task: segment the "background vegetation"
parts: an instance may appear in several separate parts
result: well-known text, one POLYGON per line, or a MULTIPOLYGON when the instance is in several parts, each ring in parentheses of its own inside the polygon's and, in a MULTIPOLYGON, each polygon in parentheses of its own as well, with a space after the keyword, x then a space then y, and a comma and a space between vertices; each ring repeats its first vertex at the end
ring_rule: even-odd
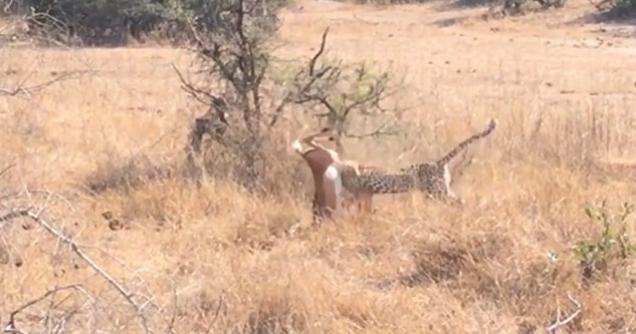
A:
MULTIPOLYGON (((32 33, 43 34, 68 43, 80 43, 86 45, 121 45, 133 40, 141 40, 152 32, 154 36, 170 40, 174 43, 181 43, 187 37, 183 34, 190 21, 195 21, 198 27, 204 27, 208 30, 215 30, 224 19, 221 14, 227 6, 232 4, 236 0, 111 0, 5 0, 4 13, 26 14, 32 33)), ((535 9, 561 8, 566 4, 566 0, 489 0, 482 2, 474 2, 463 0, 458 0, 457 5, 465 4, 486 6, 506 14, 518 14, 535 9)), ((621 17, 630 16, 635 12, 636 6, 633 0, 603 0, 596 3, 599 12, 608 14, 612 17, 621 17)), ((398 4, 427 2, 418 0, 355 0, 361 4, 398 4)), ((268 7, 275 10, 286 4, 286 0, 277 0, 263 1, 253 0, 253 7, 268 7)))
MULTIPOLYGON (((608 333, 636 331, 633 197, 636 88, 634 81, 636 43, 631 39, 600 33, 596 24, 571 25, 571 18, 583 15, 574 9, 520 19, 482 20, 481 12, 439 8, 434 4, 382 8, 309 0, 283 8, 276 25, 262 24, 263 12, 256 10, 246 23, 258 58, 245 58, 235 34, 197 24, 181 31, 187 38, 187 49, 148 46, 133 48, 47 48, 13 42, 0 49, 0 201, 0 323, 5 331, 56 333, 108 332, 239 333, 472 333, 476 332, 521 333, 608 333), (338 85, 313 87, 311 96, 328 92, 335 111, 331 119, 338 121, 351 100, 370 92, 387 78, 405 73, 404 82, 380 104, 371 103, 353 113, 343 125, 352 135, 343 139, 346 157, 391 169, 437 157, 494 117, 500 121, 494 135, 470 150, 472 162, 453 186, 467 203, 458 209, 432 201, 417 193, 378 197, 371 217, 346 216, 318 227, 311 227, 311 178, 306 164, 287 147, 306 125, 317 128, 329 122, 324 103, 300 104, 310 58, 317 53, 326 26, 330 26, 325 52, 315 69, 339 67, 338 85), (206 135, 202 143, 203 160, 212 161, 198 180, 187 172, 193 121, 219 109, 213 98, 225 100, 229 138, 251 138, 244 112, 255 113, 253 93, 246 99, 233 83, 255 82, 249 71, 237 70, 230 76, 218 75, 219 65, 242 66, 258 59, 255 68, 266 69, 257 95, 262 98, 263 168, 252 188, 228 175, 236 170, 236 155, 225 159, 214 136, 206 135), (398 131, 379 136, 362 136, 376 131, 388 118, 398 131), (124 290, 119 290, 79 254, 87 256, 124 290), (275 125, 270 123, 279 103, 290 100, 275 125), (199 91, 198 100, 183 87, 188 85, 199 91)), ((237 27, 236 10, 224 16, 224 27, 237 27)), ((2 22, 0 32, 10 35, 11 22, 2 22)))

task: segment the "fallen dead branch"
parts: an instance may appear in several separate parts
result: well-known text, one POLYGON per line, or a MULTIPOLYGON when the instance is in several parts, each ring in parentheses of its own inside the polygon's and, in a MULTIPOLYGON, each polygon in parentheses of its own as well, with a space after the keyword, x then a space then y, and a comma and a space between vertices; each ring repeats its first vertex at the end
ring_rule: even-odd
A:
POLYGON ((568 293, 568 298, 576 307, 575 311, 571 315, 567 317, 563 320, 560 320, 560 312, 557 312, 557 319, 553 324, 546 328, 546 332, 550 334, 555 334, 559 328, 563 327, 571 322, 582 312, 582 308, 581 304, 570 295, 568 293))
POLYGON ((148 325, 147 320, 143 313, 143 309, 151 302, 149 300, 145 303, 141 305, 137 304, 133 298, 134 294, 130 292, 115 279, 106 271, 99 266, 96 262, 83 252, 75 241, 66 235, 59 231, 48 222, 40 217, 42 210, 40 210, 36 213, 28 209, 26 210, 17 210, 0 217, 0 222, 6 222, 21 217, 29 218, 42 227, 49 233, 65 244, 69 246, 72 251, 99 275, 120 294, 134 309, 136 313, 136 317, 140 320, 140 324, 145 333, 152 333, 148 325))
POLYGON ((71 285, 59 287, 52 289, 48 291, 42 295, 24 304, 13 311, 9 315, 9 320, 6 325, 3 331, 4 333, 21 334, 26 334, 26 332, 19 330, 16 324, 16 318, 18 314, 40 302, 60 292, 64 291, 71 290, 82 293, 89 299, 93 299, 91 295, 84 289, 82 285, 77 284, 71 285))
POLYGON ((0 96, 10 96, 25 95, 29 96, 36 92, 40 91, 48 87, 61 82, 70 80, 75 79, 85 74, 92 72, 93 71, 84 70, 82 71, 75 71, 65 72, 58 75, 53 79, 48 80, 40 83, 30 85, 27 83, 32 74, 32 72, 28 74, 22 79, 18 83, 15 87, 10 89, 4 88, 0 88, 0 96))

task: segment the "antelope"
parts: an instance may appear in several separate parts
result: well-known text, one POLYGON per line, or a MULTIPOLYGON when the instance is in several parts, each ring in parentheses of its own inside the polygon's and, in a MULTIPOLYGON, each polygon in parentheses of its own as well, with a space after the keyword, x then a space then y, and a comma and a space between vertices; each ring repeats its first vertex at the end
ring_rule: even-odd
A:
MULTIPOLYGON (((336 151, 327 148, 317 143, 316 138, 329 136, 330 128, 324 128, 320 132, 303 137, 296 140, 292 143, 293 150, 301 156, 307 163, 311 170, 314 182, 314 197, 312 205, 312 209, 315 221, 316 218, 333 218, 333 214, 343 205, 344 198, 351 195, 343 188, 342 175, 347 174, 359 175, 359 165, 354 161, 342 161, 336 151)), ((334 140, 330 136, 328 140, 334 140)))

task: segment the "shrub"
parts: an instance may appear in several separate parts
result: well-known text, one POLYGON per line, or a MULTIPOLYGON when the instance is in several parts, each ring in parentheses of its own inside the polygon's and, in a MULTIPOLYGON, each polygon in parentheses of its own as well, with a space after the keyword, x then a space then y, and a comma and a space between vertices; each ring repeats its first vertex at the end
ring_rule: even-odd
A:
MULTIPOLYGON (((190 39, 195 45, 197 79, 193 80, 176 70, 184 89, 191 96, 208 107, 208 113, 196 119, 191 128, 187 161, 192 176, 197 180, 205 173, 217 177, 228 176, 251 190, 262 188, 275 162, 267 157, 278 156, 272 144, 275 138, 277 122, 286 117, 292 104, 310 106, 310 111, 326 118, 329 126, 336 129, 339 135, 346 135, 349 121, 356 115, 366 116, 383 114, 382 100, 396 91, 388 88, 389 72, 369 71, 363 63, 352 67, 343 65, 341 61, 324 62, 319 58, 324 54, 328 29, 323 34, 320 48, 307 64, 301 64, 290 78, 281 73, 281 64, 272 56, 270 39, 278 29, 276 12, 278 7, 260 8, 245 0, 224 0, 225 7, 215 20, 216 29, 206 28, 205 18, 197 17, 189 25, 190 39), (210 146, 202 147, 203 137, 210 137, 210 146), (265 89, 276 86, 280 89, 265 89), (214 159, 205 159, 211 155, 214 159)), ((376 130, 356 137, 366 137, 386 134, 387 122, 376 130)))
POLYGON ((635 209, 632 205, 625 203, 621 211, 617 213, 610 212, 606 206, 605 202, 598 208, 586 208, 586 214, 591 221, 601 227, 600 235, 590 239, 579 242, 575 248, 575 252, 583 269, 583 276, 587 279, 591 278, 595 272, 603 272, 607 270, 610 264, 617 261, 621 262, 630 256, 636 253, 636 245, 629 238, 627 231, 629 221, 628 219, 635 209))
MULTIPOLYGON (((139 39, 150 32, 160 28, 164 35, 159 37, 171 37, 173 42, 183 40, 178 32, 182 32, 192 20, 198 27, 213 30, 223 23, 226 3, 228 2, 212 0, 25 0, 22 5, 9 8, 15 13, 23 11, 24 7, 31 7, 33 12, 29 17, 29 24, 32 31, 57 40, 68 42, 70 37, 80 40, 83 44, 96 45, 121 45, 127 43, 130 37, 139 39)), ((284 0, 275 0, 266 4, 270 7, 277 8, 284 4, 284 0)), ((255 2, 252 6, 256 7, 262 2, 255 2)))
POLYGON ((632 15, 636 13, 636 0, 609 0, 610 13, 615 15, 620 16, 632 15))
MULTIPOLYGON (((560 8, 564 6, 567 0, 503 0, 503 2, 499 3, 503 12, 509 14, 518 14, 528 10, 534 5, 535 10, 537 6, 539 9, 560 8)), ((497 4, 495 2, 495 7, 497 4)))
POLYGON ((87 44, 125 44, 129 36, 138 37, 142 34, 151 30, 158 24, 172 18, 172 14, 161 0, 61 0, 57 1, 49 0, 31 0, 30 5, 33 9, 34 15, 30 16, 29 23, 31 29, 35 32, 58 40, 67 37, 75 37, 87 44))

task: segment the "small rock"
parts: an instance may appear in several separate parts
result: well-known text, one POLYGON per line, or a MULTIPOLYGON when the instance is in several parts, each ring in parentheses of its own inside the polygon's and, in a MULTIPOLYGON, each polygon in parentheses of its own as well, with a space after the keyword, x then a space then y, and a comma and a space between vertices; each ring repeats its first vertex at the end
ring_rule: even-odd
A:
POLYGON ((117 219, 113 219, 108 222, 108 226, 111 231, 114 231, 123 229, 123 224, 117 219))

